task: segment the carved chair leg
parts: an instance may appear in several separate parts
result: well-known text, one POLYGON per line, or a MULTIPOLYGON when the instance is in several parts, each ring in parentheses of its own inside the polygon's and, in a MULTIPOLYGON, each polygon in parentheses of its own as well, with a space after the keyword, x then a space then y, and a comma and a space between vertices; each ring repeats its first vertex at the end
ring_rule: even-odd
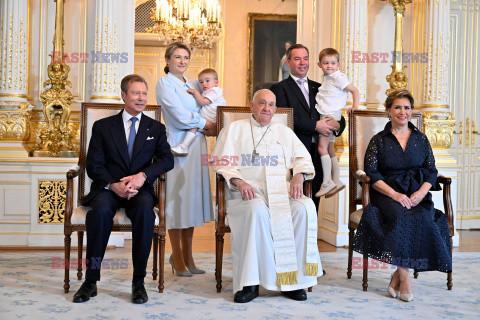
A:
POLYGON ((414 279, 417 279, 419 274, 418 271, 414 271, 414 279))
POLYGON ((224 238, 224 234, 222 234, 218 232, 216 232, 216 267, 215 272, 217 293, 220 293, 222 288, 222 262, 223 258, 224 238))
POLYGON ((348 258, 347 275, 347 279, 351 279, 352 273, 352 268, 353 250, 353 246, 354 230, 353 228, 349 228, 349 241, 348 258))
POLYGON ((164 287, 164 270, 165 250, 165 233, 160 231, 159 236, 159 283, 158 288, 160 293, 163 293, 164 287))
POLYGON ((65 264, 64 284, 64 292, 68 294, 70 286, 69 281, 69 263, 70 259, 71 239, 71 234, 65 234, 64 243, 65 257, 64 266, 65 264))
POLYGON ((368 285, 368 255, 364 254, 363 257, 363 281, 362 283, 363 291, 367 291, 368 285))
POLYGON ((158 254, 158 233, 156 232, 154 232, 153 237, 153 265, 152 276, 153 280, 156 280, 157 278, 157 272, 158 254))
POLYGON ((447 275, 447 286, 448 290, 452 290, 453 285, 452 280, 452 272, 448 272, 447 275))
MULTIPOLYGON (((452 280, 452 272, 448 272, 447 275, 447 286, 448 290, 452 290, 453 285, 452 280)), ((453 230, 450 234, 450 239, 451 253, 453 257, 453 230)))
POLYGON ((82 280, 83 272, 82 274, 83 259, 82 261, 83 253, 83 239, 84 233, 83 231, 79 231, 77 232, 78 238, 78 261, 77 278, 79 281, 82 280))

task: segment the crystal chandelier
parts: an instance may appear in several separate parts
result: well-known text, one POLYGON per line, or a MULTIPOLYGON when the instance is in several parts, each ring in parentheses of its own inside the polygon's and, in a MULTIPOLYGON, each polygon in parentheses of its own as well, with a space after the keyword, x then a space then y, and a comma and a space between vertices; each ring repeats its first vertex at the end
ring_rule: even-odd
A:
POLYGON ((220 17, 221 9, 217 0, 156 0, 156 7, 152 9, 151 16, 154 26, 146 29, 147 33, 158 33, 161 42, 166 45, 176 41, 182 41, 188 43, 191 48, 209 49, 214 46, 221 31, 220 17))

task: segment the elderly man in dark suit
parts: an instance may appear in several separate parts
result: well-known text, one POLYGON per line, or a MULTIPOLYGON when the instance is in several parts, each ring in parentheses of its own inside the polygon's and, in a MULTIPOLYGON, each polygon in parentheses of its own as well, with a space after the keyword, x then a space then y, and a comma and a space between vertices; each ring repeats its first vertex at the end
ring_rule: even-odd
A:
POLYGON ((125 77, 121 83, 121 95, 126 107, 119 114, 96 121, 93 126, 86 161, 87 174, 93 181, 90 193, 85 197, 83 204, 92 208, 87 214, 86 220, 87 242, 87 261, 86 280, 74 295, 73 302, 84 302, 97 294, 96 282, 100 280, 100 268, 113 224, 113 219, 118 208, 123 207, 132 224, 132 256, 133 264, 132 303, 145 303, 148 299, 144 284, 147 263, 151 247, 155 218, 153 208, 158 201, 155 195, 153 185, 158 176, 172 169, 174 164, 173 158, 167 139, 164 125, 142 113, 146 106, 147 98, 147 82, 140 76, 133 74, 125 77))
MULTIPOLYGON (((287 63, 290 69, 290 74, 288 78, 272 86, 271 91, 275 94, 277 107, 285 107, 294 109, 294 131, 298 137, 306 147, 312 157, 313 162, 315 169, 315 176, 311 187, 314 195, 320 188, 323 178, 323 172, 320 157, 317 151, 318 137, 319 134, 330 134, 333 132, 335 136, 339 136, 343 131, 345 127, 345 119, 342 117, 339 123, 332 119, 328 121, 325 119, 320 120, 320 116, 315 107, 315 98, 321 84, 307 78, 307 73, 309 69, 309 52, 307 48, 301 44, 296 44, 289 47, 287 51, 287 63)), ((314 196, 313 199, 318 211, 319 198, 314 196)))

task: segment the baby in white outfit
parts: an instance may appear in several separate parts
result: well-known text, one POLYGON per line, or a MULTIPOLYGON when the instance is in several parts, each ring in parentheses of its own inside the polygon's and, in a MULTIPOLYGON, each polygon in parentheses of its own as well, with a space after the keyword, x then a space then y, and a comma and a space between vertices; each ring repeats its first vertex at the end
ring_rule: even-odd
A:
MULTIPOLYGON (((326 48, 321 51, 319 55, 319 66, 322 70, 324 74, 323 81, 316 96, 316 108, 319 113, 321 119, 330 117, 337 121, 341 120, 342 110, 347 104, 348 91, 352 93, 353 101, 353 106, 347 109, 349 113, 358 108, 359 100, 359 90, 351 84, 346 75, 342 73, 338 70, 339 64, 339 55, 338 51, 332 48, 326 48)), ((320 189, 315 196, 320 197, 328 193, 330 196, 343 189, 344 185, 339 178, 339 169, 338 160, 335 154, 334 146, 335 136, 331 134, 327 136, 323 135, 319 135, 318 151, 321 157, 322 168, 323 172, 323 181, 320 189)))
MULTIPOLYGON (((203 70, 199 73, 198 78, 202 92, 204 93, 200 94, 196 89, 188 89, 187 92, 193 95, 197 103, 201 105, 202 107, 199 112, 200 116, 212 122, 216 122, 217 106, 226 106, 226 101, 223 96, 223 90, 218 87, 218 76, 215 70, 209 68, 203 70)), ((197 130, 197 128, 194 128, 187 131, 184 140, 177 146, 170 149, 174 155, 183 156, 188 155, 188 148, 195 138, 197 130)))

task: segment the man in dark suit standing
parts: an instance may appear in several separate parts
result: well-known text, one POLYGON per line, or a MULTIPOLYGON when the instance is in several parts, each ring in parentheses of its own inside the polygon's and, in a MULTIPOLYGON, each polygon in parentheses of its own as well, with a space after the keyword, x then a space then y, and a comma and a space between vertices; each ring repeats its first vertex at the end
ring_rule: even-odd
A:
MULTIPOLYGON (((335 136, 339 136, 343 131, 345 127, 345 119, 342 117, 339 123, 334 120, 320 119, 320 115, 315 107, 315 98, 321 84, 307 78, 307 73, 309 69, 309 52, 307 48, 301 44, 296 44, 289 47, 287 51, 287 63, 290 69, 290 74, 288 78, 272 86, 271 91, 275 94, 277 107, 285 107, 292 108, 294 112, 294 131, 298 137, 306 147, 310 154, 315 168, 315 175, 312 185, 312 193, 315 194, 320 189, 323 178, 323 172, 320 157, 317 150, 318 138, 318 134, 330 134, 333 132, 335 136)), ((318 210, 319 198, 313 196, 313 200, 318 210)))
POLYGON ((147 98, 147 82, 140 76, 133 74, 121 79, 121 95, 126 107, 119 114, 96 121, 93 126, 86 161, 87 174, 93 180, 90 193, 83 199, 83 204, 92 208, 86 215, 87 245, 87 261, 86 280, 74 295, 73 302, 84 302, 97 294, 96 282, 100 280, 100 268, 113 224, 113 219, 118 208, 123 207, 132 224, 132 256, 133 264, 132 303, 145 303, 148 299, 144 284, 147 263, 151 247, 155 218, 153 208, 159 200, 155 195, 153 185, 158 176, 172 169, 174 164, 173 158, 167 139, 164 125, 142 113, 146 106, 147 98))

